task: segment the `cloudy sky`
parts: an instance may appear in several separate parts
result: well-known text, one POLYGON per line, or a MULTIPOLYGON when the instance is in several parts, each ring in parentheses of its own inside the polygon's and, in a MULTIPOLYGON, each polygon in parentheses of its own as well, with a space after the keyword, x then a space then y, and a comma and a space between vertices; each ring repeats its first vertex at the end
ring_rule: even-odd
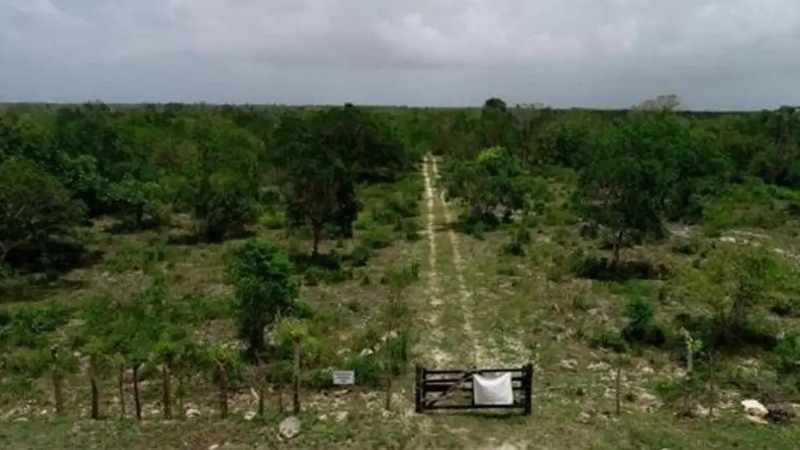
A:
POLYGON ((478 105, 488 96, 500 96, 509 103, 538 102, 559 106, 624 107, 659 94, 678 93, 687 108, 699 109, 757 109, 800 103, 800 0, 219 0, 0 0, 0 101, 74 101, 101 100, 109 102, 190 101, 249 103, 336 104, 478 105))

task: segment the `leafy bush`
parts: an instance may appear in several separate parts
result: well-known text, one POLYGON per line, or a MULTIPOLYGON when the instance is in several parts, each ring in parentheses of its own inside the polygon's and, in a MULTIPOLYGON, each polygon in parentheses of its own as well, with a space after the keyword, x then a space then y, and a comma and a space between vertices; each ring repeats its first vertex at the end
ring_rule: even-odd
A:
POLYGON ((709 253, 708 257, 696 267, 684 267, 670 283, 669 295, 679 302, 689 300, 708 305, 712 311, 713 335, 711 341, 718 344, 735 344, 752 340, 764 341, 765 337, 750 320, 755 308, 765 302, 771 293, 785 289, 786 280, 795 279, 789 275, 797 272, 788 265, 780 261, 770 252, 762 248, 732 245, 718 247, 709 253))
POLYGON ((182 190, 184 202, 191 206, 198 230, 202 236, 211 241, 219 241, 232 231, 238 231, 246 224, 257 218, 260 180, 259 165, 259 157, 263 144, 250 133, 237 127, 229 121, 216 119, 206 121, 198 125, 195 130, 196 138, 200 143, 194 162, 188 167, 182 190))
POLYGON ((24 244, 45 242, 53 235, 68 235, 72 227, 80 222, 84 213, 83 205, 72 200, 68 191, 52 176, 30 161, 14 159, 9 159, 0 164, 0 264, 4 263, 6 257, 11 250, 24 244))
POLYGON ((700 239, 696 237, 690 238, 681 238, 676 240, 670 249, 675 253, 690 256, 701 254, 704 254, 708 249, 706 244, 700 239))
POLYGON ((277 230, 285 228, 287 223, 284 211, 268 211, 262 215, 259 220, 259 224, 270 230, 277 230))
POLYGON ((404 237, 408 241, 415 241, 421 238, 419 232, 421 228, 419 221, 415 218, 407 218, 403 219, 398 230, 402 232, 404 237))
POLYGON ((647 261, 626 261, 614 263, 607 258, 593 253, 584 253, 579 250, 571 254, 569 258, 569 265, 570 269, 577 277, 610 281, 622 281, 630 279, 656 279, 663 278, 667 275, 669 270, 666 266, 660 265, 654 265, 647 261))
POLYGON ((622 336, 629 342, 640 342, 658 346, 663 344, 666 339, 663 330, 653 322, 654 314, 652 305, 642 297, 635 297, 627 303, 625 310, 625 315, 628 322, 622 330, 622 336))
POLYGON ((516 256, 525 256, 525 246, 531 242, 530 232, 523 226, 517 226, 514 230, 511 240, 501 247, 501 251, 505 254, 516 256))
POLYGON ((356 374, 356 383, 359 385, 375 387, 380 386, 382 373, 381 361, 379 357, 373 353, 366 352, 355 355, 345 362, 345 367, 350 370, 354 370, 356 374))
POLYGON ((362 244, 355 247, 350 253, 349 258, 353 267, 361 267, 366 266, 368 261, 373 255, 373 251, 367 246, 362 244))
POLYGON ((658 119, 637 120, 611 128, 591 142, 590 156, 593 160, 582 167, 575 199, 579 210, 585 219, 607 230, 613 245, 613 267, 619 260, 621 250, 635 236, 660 236, 664 234, 663 222, 667 217, 674 219, 698 217, 698 200, 710 192, 716 192, 725 177, 727 162, 708 134, 692 130, 688 124, 676 118, 659 116, 658 119))
POLYGON ((315 286, 321 283, 336 283, 348 280, 353 276, 349 271, 345 270, 340 267, 336 268, 329 268, 318 266, 309 266, 303 271, 305 284, 309 286, 315 286))
POLYGON ((293 268, 286 253, 267 241, 250 240, 237 250, 228 270, 236 288, 236 301, 235 308, 240 335, 247 340, 249 354, 255 355, 265 349, 264 328, 274 322, 277 316, 291 313, 295 309, 298 292, 297 287, 292 280, 293 268))
POLYGON ((800 374, 800 334, 790 334, 780 339, 774 350, 774 354, 776 355, 778 362, 777 366, 779 371, 783 374, 800 374))
POLYGON ((589 339, 590 343, 593 347, 609 349, 618 353, 623 353, 627 351, 628 347, 627 342, 623 339, 621 334, 618 330, 610 329, 603 329, 591 335, 589 339))
POLYGON ((127 175, 123 180, 109 186, 108 195, 109 201, 121 210, 123 221, 123 227, 127 229, 136 230, 161 224, 166 220, 163 201, 165 193, 159 183, 151 181, 141 181, 127 175))
POLYGON ((492 147, 484 150, 473 160, 463 161, 453 160, 444 175, 443 181, 448 196, 462 201, 468 208, 467 219, 471 222, 497 223, 498 219, 509 219, 513 213, 537 201, 531 201, 530 195, 547 195, 547 189, 542 190, 543 182, 526 174, 518 162, 509 151, 501 147, 492 147))
POLYGON ((106 265, 111 272, 120 273, 136 270, 148 271, 158 263, 165 261, 170 251, 166 240, 162 240, 149 245, 145 245, 137 243, 128 244, 121 246, 113 256, 107 260, 106 265))
POLYGON ((0 342, 5 342, 11 345, 36 348, 46 341, 46 334, 66 324, 69 319, 70 313, 69 309, 62 305, 54 303, 49 305, 37 307, 24 307, 11 314, 7 323, 0 328, 0 342))
POLYGON ((788 189, 767 185, 757 179, 747 179, 744 183, 732 186, 721 195, 706 202, 703 215, 703 223, 704 231, 710 235, 718 235, 725 230, 737 228, 752 228, 773 229, 784 225, 790 218, 790 209, 792 204, 800 199, 800 195, 788 189))
POLYGON ((394 239, 391 230, 385 226, 378 225, 376 226, 371 226, 363 230, 361 234, 361 240, 364 245, 372 249, 381 249, 390 246, 394 239))

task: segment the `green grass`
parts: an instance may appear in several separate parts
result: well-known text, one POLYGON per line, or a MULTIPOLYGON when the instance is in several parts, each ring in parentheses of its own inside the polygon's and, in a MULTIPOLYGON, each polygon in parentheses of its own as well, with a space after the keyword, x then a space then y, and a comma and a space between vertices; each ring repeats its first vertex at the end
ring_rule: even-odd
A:
MULTIPOLYGON (((81 373, 67 377, 67 419, 53 417, 49 378, 31 379, 24 388, 0 372, 0 448, 21 449, 117 448, 121 449, 178 448, 206 449, 215 444, 225 448, 294 449, 461 448, 642 449, 793 449, 800 440, 800 426, 756 425, 744 419, 736 394, 799 403, 800 394, 778 381, 771 355, 758 348, 734 349, 719 356, 718 391, 731 405, 716 419, 688 419, 677 417, 681 402, 672 400, 682 381, 676 375, 683 366, 682 354, 673 348, 635 348, 625 353, 622 416, 614 417, 613 380, 607 371, 589 368, 617 364, 618 355, 591 342, 609 330, 621 330, 625 304, 632 299, 648 299, 654 306, 658 324, 675 329, 674 317, 682 312, 702 310, 702 305, 658 300, 662 284, 670 281, 636 280, 608 282, 574 278, 566 259, 577 247, 594 249, 596 242, 580 237, 580 225, 556 209, 533 230, 523 256, 502 255, 516 228, 510 225, 484 232, 481 240, 457 232, 458 247, 464 262, 460 272, 470 296, 463 298, 453 248, 439 203, 436 212, 436 267, 430 267, 428 238, 408 241, 394 225, 395 216, 375 214, 389 204, 392 211, 410 211, 401 203, 412 196, 419 206, 410 218, 426 223, 425 201, 419 202, 421 178, 415 176, 399 181, 402 198, 390 199, 396 186, 389 184, 364 189, 364 207, 353 241, 325 242, 321 250, 349 256, 357 245, 365 245, 375 229, 389 235, 388 242, 373 247, 364 266, 349 268, 353 276, 335 283, 323 282, 301 286, 301 298, 312 310, 312 333, 317 342, 304 361, 307 374, 301 435, 288 443, 277 438, 277 427, 282 417, 271 392, 267 417, 247 422, 241 417, 255 406, 245 382, 234 387, 231 419, 215 419, 216 393, 206 374, 198 373, 192 379, 189 400, 204 412, 200 419, 167 422, 152 414, 142 423, 118 419, 114 373, 105 374, 101 387, 107 419, 96 423, 87 419, 88 384, 81 373), (478 344, 485 358, 502 365, 535 364, 534 416, 528 417, 465 413, 420 415, 411 414, 413 381, 410 373, 398 377, 394 412, 383 413, 381 380, 376 376, 344 393, 327 387, 321 378, 330 368, 355 367, 360 374, 376 369, 376 361, 355 356, 381 337, 380 309, 390 292, 382 280, 390 269, 419 261, 421 277, 408 291, 418 338, 411 362, 433 363, 433 346, 450 357, 453 365, 467 365, 478 344), (635 398, 645 392, 655 395, 665 404, 651 412, 640 411, 635 398), (440 306, 433 308, 429 280, 435 269, 440 306), (30 404, 32 413, 4 415, 15 408, 30 404), (332 417, 343 410, 349 414, 339 423, 332 417), (473 334, 469 335, 464 324, 468 316, 473 334), (563 365, 566 360, 575 360, 574 370, 563 365), (577 419, 582 412, 589 415, 587 423, 577 419), (29 418, 26 422, 13 421, 22 414, 29 418)), ((224 273, 228 253, 241 241, 195 245, 167 245, 163 253, 153 232, 114 235, 96 231, 91 245, 103 254, 101 262, 64 276, 72 285, 55 284, 37 292, 35 300, 64 305, 74 310, 84 299, 100 294, 132 297, 148 282, 151 270, 164 271, 174 297, 197 302, 203 325, 195 331, 202 340, 233 344, 238 337, 228 308, 233 291, 224 273)), ((703 251, 674 251, 682 238, 676 236, 625 251, 625 258, 653 261, 679 267, 696 263, 703 251)), ((264 217, 254 235, 307 253, 310 248, 307 232, 287 235, 277 214, 264 217)), ((738 220, 721 224, 726 233, 745 225, 769 237, 758 242, 790 250, 800 247, 799 239, 789 232, 791 221, 769 228, 738 220)), ((156 366, 149 366, 143 391, 146 411, 158 410, 160 389, 156 366)), ((800 317, 789 314, 782 318, 768 311, 769 304, 757 310, 779 330, 799 329, 800 317)), ((791 272, 782 272, 780 294, 793 299, 797 291, 791 272)), ((700 249, 718 245, 718 241, 692 228, 690 237, 700 249)), ((726 200, 754 211, 762 207, 751 194, 726 200)), ((18 310, 17 292, 3 291, 0 301, 18 310)), ((767 193, 779 202, 789 202, 786 192, 767 193)), ((67 332, 74 323, 56 328, 54 335, 67 332)), ((708 405, 708 396, 703 392, 695 400, 708 405)), ((451 204, 450 216, 455 219, 460 212, 451 204)), ((557 201, 564 202, 569 193, 559 192, 557 201)))

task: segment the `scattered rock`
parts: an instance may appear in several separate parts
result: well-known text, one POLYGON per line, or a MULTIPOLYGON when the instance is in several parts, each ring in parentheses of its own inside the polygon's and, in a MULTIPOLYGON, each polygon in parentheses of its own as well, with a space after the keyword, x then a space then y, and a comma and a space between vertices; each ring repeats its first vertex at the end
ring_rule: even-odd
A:
POLYGON ((765 425, 770 423, 765 419, 760 417, 748 415, 745 417, 752 422, 755 423, 765 425))
POLYGON ((290 416, 282 421, 279 425, 279 432, 282 437, 286 439, 291 439, 297 436, 300 432, 301 423, 299 419, 294 416, 290 416))
POLYGON ((210 446, 209 445, 208 450, 216 450, 221 446, 218 444, 214 444, 210 446))
POLYGON ((348 411, 339 411, 334 414, 334 418, 336 422, 341 422, 347 419, 349 414, 348 411))
POLYGON ((572 359, 565 359, 560 362, 559 366, 562 368, 569 370, 574 370, 578 367, 578 363, 576 360, 572 359))
POLYGON ((782 424, 786 424, 791 423, 796 416, 793 406, 789 404, 772 404, 767 406, 768 412, 767 419, 772 422, 782 424))
POLYGON ((591 422, 591 416, 589 413, 585 412, 581 412, 576 419, 578 423, 587 424, 591 422))
POLYGON ((593 363, 587 366, 587 369, 593 371, 603 371, 603 372, 607 371, 611 369, 611 367, 608 363, 602 362, 596 362, 598 363, 593 363))
POLYGON ((252 421, 256 416, 258 414, 254 411, 249 411, 245 413, 244 418, 247 421, 252 421))
POLYGON ((201 413, 198 409, 194 408, 188 408, 185 413, 186 417, 189 418, 193 418, 198 417, 202 414, 201 413))
POLYGON ((710 412, 709 408, 707 408, 699 404, 696 404, 690 411, 690 416, 694 418, 705 418, 709 416, 710 412))
POLYGON ((640 409, 643 411, 649 412, 661 405, 659 401, 654 395, 644 392, 637 397, 637 403, 640 409))
POLYGON ((765 418, 769 413, 769 411, 763 404, 756 400, 752 399, 744 400, 740 403, 744 408, 745 412, 748 416, 760 418, 765 418))

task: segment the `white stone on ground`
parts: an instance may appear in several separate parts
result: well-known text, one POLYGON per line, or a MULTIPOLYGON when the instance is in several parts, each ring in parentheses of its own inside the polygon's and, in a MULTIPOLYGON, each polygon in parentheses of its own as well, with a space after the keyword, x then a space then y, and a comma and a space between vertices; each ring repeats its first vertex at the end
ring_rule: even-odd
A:
POLYGON ((740 404, 744 407, 746 415, 755 417, 762 418, 766 417, 769 413, 768 409, 764 405, 758 401, 753 399, 749 399, 747 400, 743 400, 740 404))
POLYGON ((292 416, 283 420, 279 425, 279 431, 280 435, 286 439, 291 439, 295 437, 300 433, 300 429, 301 425, 300 421, 296 416, 292 416))

